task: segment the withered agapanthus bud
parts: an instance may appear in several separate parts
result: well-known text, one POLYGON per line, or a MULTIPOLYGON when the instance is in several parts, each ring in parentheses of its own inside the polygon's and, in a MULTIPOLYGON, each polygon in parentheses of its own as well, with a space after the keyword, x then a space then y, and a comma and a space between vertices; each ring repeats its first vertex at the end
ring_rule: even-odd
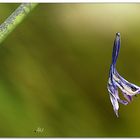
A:
POLYGON ((116 37, 115 37, 113 49, 112 56, 112 62, 110 68, 109 74, 109 78, 107 87, 109 92, 110 99, 113 106, 114 111, 118 118, 118 115, 119 103, 121 103, 125 105, 126 105, 130 102, 132 101, 132 97, 137 94, 140 94, 140 87, 136 85, 129 82, 119 75, 119 74, 116 69, 116 63, 118 56, 120 48, 120 33, 116 33, 116 37), (119 98, 118 89, 119 88, 122 92, 122 93, 126 100, 122 100, 119 98))

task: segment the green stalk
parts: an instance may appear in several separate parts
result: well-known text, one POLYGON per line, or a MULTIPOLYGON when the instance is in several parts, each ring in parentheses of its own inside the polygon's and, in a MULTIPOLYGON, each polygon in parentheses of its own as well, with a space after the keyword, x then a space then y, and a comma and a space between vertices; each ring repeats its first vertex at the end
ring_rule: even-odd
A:
POLYGON ((0 45, 2 42, 2 40, 3 42, 5 38, 16 28, 18 24, 22 22, 25 17, 33 10, 31 9, 34 9, 37 4, 35 3, 25 3, 21 4, 8 18, 0 25, 0 45))

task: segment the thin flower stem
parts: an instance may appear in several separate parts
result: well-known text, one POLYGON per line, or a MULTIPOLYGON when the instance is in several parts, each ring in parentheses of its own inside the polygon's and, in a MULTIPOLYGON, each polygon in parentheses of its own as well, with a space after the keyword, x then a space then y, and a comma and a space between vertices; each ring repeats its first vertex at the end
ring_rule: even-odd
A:
POLYGON ((21 4, 8 18, 0 25, 0 44, 4 41, 9 34, 16 28, 18 24, 22 22, 23 20, 32 10, 33 9, 36 7, 37 3, 25 3, 21 4))

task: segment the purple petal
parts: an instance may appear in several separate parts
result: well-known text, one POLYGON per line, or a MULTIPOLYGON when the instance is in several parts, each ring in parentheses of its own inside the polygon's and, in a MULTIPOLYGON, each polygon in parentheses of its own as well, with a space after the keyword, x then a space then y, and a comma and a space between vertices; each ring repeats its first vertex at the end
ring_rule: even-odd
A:
POLYGON ((126 105, 128 104, 128 102, 124 100, 118 99, 119 103, 123 103, 121 104, 126 105))
POLYGON ((119 106, 117 98, 115 98, 111 93, 110 95, 110 99, 113 106, 114 111, 118 117, 118 112, 117 114, 119 107, 119 106))
POLYGON ((140 87, 134 84, 129 82, 121 76, 119 75, 116 69, 113 71, 115 71, 114 74, 115 79, 113 78, 116 82, 116 84, 122 91, 122 92, 126 94, 126 95, 133 96, 140 93, 140 87))
POLYGON ((131 102, 133 98, 131 98, 133 97, 124 93, 123 94, 125 98, 126 98, 128 102, 131 102))

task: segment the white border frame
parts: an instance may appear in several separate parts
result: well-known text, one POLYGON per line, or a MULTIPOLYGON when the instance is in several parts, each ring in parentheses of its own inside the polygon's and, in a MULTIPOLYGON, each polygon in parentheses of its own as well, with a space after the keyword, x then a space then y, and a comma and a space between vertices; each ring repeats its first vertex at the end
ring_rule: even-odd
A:
POLYGON ((6 2, 11 3, 27 3, 31 2, 36 3, 140 3, 140 0, 0 0, 0 3, 8 3, 6 2))

